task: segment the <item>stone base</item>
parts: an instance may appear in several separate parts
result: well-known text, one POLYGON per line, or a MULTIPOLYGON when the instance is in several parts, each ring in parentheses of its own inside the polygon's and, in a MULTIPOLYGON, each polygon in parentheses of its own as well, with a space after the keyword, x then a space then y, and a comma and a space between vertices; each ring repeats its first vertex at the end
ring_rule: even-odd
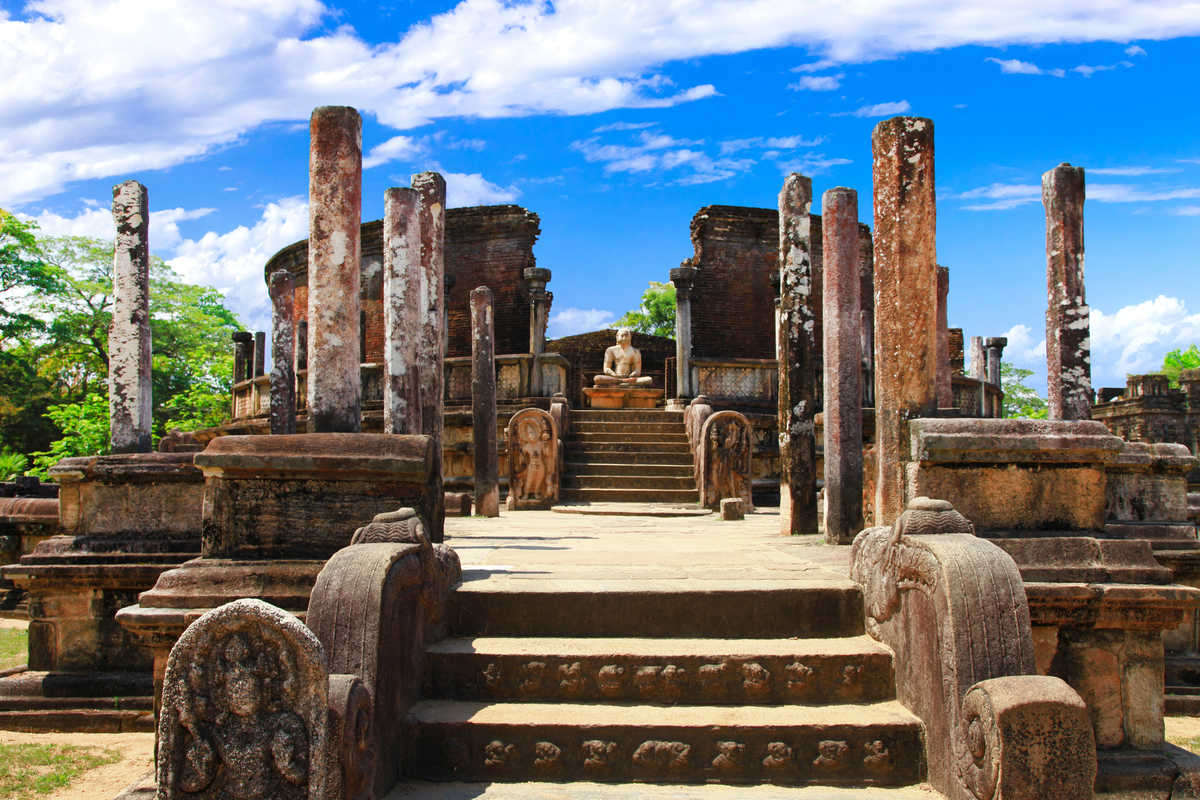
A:
POLYGON ((59 673, 55 672, 23 671, 0 678, 0 730, 13 730, 30 732, 72 732, 111 733, 137 731, 150 732, 154 730, 152 676, 148 669, 144 673, 118 672, 59 673))
POLYGON ((646 408, 656 408, 665 394, 664 390, 620 387, 591 387, 582 390, 590 407, 597 409, 646 408))

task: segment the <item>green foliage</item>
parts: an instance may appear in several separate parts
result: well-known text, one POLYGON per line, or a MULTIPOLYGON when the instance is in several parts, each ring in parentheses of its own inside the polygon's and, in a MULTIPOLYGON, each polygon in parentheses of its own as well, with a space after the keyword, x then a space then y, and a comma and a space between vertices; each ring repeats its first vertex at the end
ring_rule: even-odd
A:
POLYGON ((1020 418, 1043 419, 1047 417, 1048 409, 1046 400, 1039 396, 1035 390, 1025 385, 1024 381, 1034 374, 1032 370, 1020 368, 1006 362, 1001 362, 1001 384, 1004 395, 1003 405, 1005 418, 1020 418))
POLYGON ((114 749, 55 744, 14 743, 0 745, 0 797, 16 800, 31 800, 48 795, 68 786, 83 773, 99 766, 116 763, 121 760, 120 752, 114 749))
POLYGON ((675 334, 676 300, 675 287, 671 284, 651 281, 647 290, 643 292, 639 309, 627 311, 614 325, 628 327, 635 331, 664 337, 673 338, 675 334))
POLYGON ((107 396, 94 391, 80 401, 61 403, 50 407, 46 413, 62 433, 61 437, 51 443, 48 450, 32 453, 35 468, 30 473, 43 478, 47 478, 47 470, 61 459, 68 457, 101 454, 107 451, 109 444, 109 421, 107 396))
POLYGON ((31 293, 51 292, 59 289, 59 274, 55 267, 44 259, 36 234, 36 223, 22 221, 6 210, 0 208, 0 340, 9 339, 40 329, 44 323, 21 304, 21 299, 31 293))
POLYGON ((1200 350, 1195 343, 1186 349, 1176 349, 1169 352, 1165 355, 1161 372, 1169 377, 1171 386, 1178 387, 1181 373, 1184 369, 1200 368, 1200 350))
POLYGON ((28 466, 28 459, 24 454, 6 449, 0 452, 0 481, 8 481, 23 474, 28 466))

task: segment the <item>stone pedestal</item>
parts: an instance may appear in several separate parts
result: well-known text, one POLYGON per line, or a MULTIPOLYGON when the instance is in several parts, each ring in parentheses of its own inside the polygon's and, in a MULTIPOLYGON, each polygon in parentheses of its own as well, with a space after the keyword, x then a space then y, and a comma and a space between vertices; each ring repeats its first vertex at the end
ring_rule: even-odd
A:
POLYGON ((207 610, 239 597, 257 597, 303 617, 313 584, 326 559, 350 541, 355 528, 368 523, 377 514, 411 506, 426 519, 434 507, 433 445, 429 436, 330 433, 283 436, 225 436, 212 440, 205 451, 194 456, 204 475, 202 555, 162 574, 151 590, 142 593, 137 604, 120 610, 118 622, 152 652, 156 687, 160 684, 168 652, 185 627, 207 610))
POLYGON ((656 389, 611 387, 592 387, 581 390, 587 400, 589 407, 597 409, 645 408, 656 408, 664 395, 664 390, 656 389))

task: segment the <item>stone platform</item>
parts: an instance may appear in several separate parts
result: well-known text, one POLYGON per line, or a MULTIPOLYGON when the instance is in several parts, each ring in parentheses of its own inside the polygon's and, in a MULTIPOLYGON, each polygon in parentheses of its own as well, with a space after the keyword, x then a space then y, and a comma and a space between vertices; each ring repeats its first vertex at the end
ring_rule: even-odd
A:
POLYGON ((612 386, 598 386, 582 389, 589 407, 597 409, 646 408, 656 408, 666 393, 661 389, 612 386))

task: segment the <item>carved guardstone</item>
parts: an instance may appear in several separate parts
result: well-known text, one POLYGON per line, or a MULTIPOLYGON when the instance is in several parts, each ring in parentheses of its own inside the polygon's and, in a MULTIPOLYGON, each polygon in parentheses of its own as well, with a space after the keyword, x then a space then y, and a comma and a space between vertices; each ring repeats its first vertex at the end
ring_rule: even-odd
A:
POLYGON ((507 509, 547 509, 558 500, 560 478, 558 467, 559 444, 557 427, 553 418, 548 412, 535 408, 525 408, 512 415, 505 433, 508 457, 509 491, 507 501, 507 509))
POLYGON ((747 418, 736 411, 721 411, 708 416, 701 429, 699 440, 701 451, 698 479, 701 505, 719 511, 724 498, 741 498, 744 511, 753 511, 751 491, 753 431, 747 418))

